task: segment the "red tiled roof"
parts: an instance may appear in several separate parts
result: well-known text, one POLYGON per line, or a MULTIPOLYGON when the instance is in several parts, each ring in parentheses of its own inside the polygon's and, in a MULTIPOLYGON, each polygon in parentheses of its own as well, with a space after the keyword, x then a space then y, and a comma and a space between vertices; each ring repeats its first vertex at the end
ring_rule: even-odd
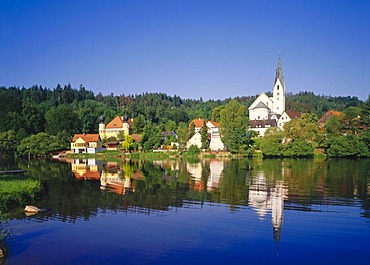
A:
POLYGON ((78 141, 77 140, 77 139, 81 138, 86 142, 95 142, 99 141, 100 137, 99 134, 75 134, 73 137, 72 142, 78 141))
POLYGON ((141 139, 142 135, 140 134, 133 134, 131 135, 132 139, 136 142, 139 142, 141 139))
POLYGON ((119 116, 116 117, 110 122, 106 125, 107 130, 108 129, 119 128, 123 128, 123 121, 121 117, 119 116))
POLYGON ((301 117, 301 112, 295 111, 285 111, 288 116, 292 119, 297 119, 301 117))
POLYGON ((341 116, 345 114, 339 111, 329 110, 328 112, 332 114, 333 115, 337 116, 341 116))
POLYGON ((219 127, 219 123, 218 122, 210 121, 217 129, 219 127))
POLYGON ((189 124, 193 123, 195 128, 201 128, 205 122, 205 120, 203 119, 195 119, 189 124))

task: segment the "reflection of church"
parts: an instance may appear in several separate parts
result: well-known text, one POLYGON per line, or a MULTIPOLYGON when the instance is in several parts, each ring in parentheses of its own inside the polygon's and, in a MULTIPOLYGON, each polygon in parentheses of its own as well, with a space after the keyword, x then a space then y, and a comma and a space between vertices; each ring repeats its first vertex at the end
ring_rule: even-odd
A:
POLYGON ((287 192, 283 185, 283 181, 276 181, 276 183, 272 188, 267 183, 264 175, 261 171, 252 182, 249 189, 249 205, 254 208, 258 215, 261 220, 265 220, 265 217, 268 212, 271 211, 271 220, 273 228, 273 233, 274 239, 278 242, 280 238, 281 228, 282 228, 283 220, 284 198, 287 192))

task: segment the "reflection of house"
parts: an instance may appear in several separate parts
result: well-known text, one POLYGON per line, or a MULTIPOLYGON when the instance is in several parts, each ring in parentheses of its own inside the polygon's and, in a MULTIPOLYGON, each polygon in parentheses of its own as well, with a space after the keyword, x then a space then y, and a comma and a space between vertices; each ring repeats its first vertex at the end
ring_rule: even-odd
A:
POLYGON ((102 122, 99 125, 99 134, 101 138, 102 139, 106 139, 112 137, 116 138, 117 140, 119 137, 120 132, 124 135, 129 135, 131 130, 132 120, 130 119, 126 116, 120 117, 122 116, 117 116, 110 122, 106 125, 102 122))
POLYGON ((224 167, 224 163, 223 161, 215 160, 211 160, 210 163, 210 172, 209 177, 207 183, 207 190, 214 190, 218 188, 220 181, 222 172, 223 172, 224 167))
POLYGON ((71 160, 71 166, 73 174, 74 175, 76 179, 85 180, 99 180, 100 178, 100 172, 99 172, 97 164, 95 163, 95 159, 90 159, 84 160, 75 159, 71 160))
POLYGON ((142 180, 143 178, 142 172, 139 170, 135 171, 132 176, 126 176, 124 171, 118 167, 118 163, 114 162, 109 162, 106 166, 106 170, 102 170, 100 181, 101 185, 101 189, 107 189, 118 194, 124 194, 128 192, 134 192, 134 187, 133 180, 142 180))
MULTIPOLYGON (((208 133, 209 145, 210 150, 215 151, 224 149, 224 145, 221 139, 219 132, 219 123, 210 121, 209 120, 206 124, 207 132, 208 133)), ((190 139, 187 143, 187 148, 188 148, 192 145, 199 147, 197 148, 201 148, 202 144, 201 137, 201 129, 203 126, 205 122, 205 120, 201 119, 195 119, 190 123, 189 128, 191 127, 191 124, 194 124, 194 129, 195 133, 190 139)))
POLYGON ((203 172, 204 173, 206 174, 207 179, 202 179, 202 171, 203 167, 202 163, 201 162, 194 164, 188 163, 187 165, 187 169, 188 171, 191 175, 191 185, 192 189, 193 189, 197 191, 203 191, 206 189, 209 191, 214 190, 218 188, 221 176, 224 166, 224 165, 223 161, 213 160, 211 160, 209 166, 210 169, 209 172, 203 172))
POLYGON ((294 119, 299 119, 301 116, 301 112, 295 111, 285 111, 281 116, 277 122, 277 126, 281 129, 283 129, 284 125, 290 121, 294 119))
POLYGON ((99 134, 75 134, 73 137, 71 144, 71 151, 75 153, 95 153, 100 150, 102 150, 102 143, 99 134))
POLYGON ((327 122, 330 117, 335 116, 339 118, 344 116, 344 113, 337 111, 332 110, 328 110, 318 121, 318 122, 320 126, 320 127, 324 127, 325 123, 327 122))
POLYGON ((283 185, 283 181, 277 181, 273 187, 268 187, 265 177, 263 173, 259 173, 257 177, 253 179, 249 189, 249 205, 255 209, 261 220, 264 220, 267 213, 271 210, 271 223, 272 221, 274 239, 278 242, 280 238, 280 234, 282 226, 283 220, 284 199, 286 192, 283 185))
POLYGON ((285 110, 285 85, 284 78, 282 72, 282 68, 281 61, 279 56, 278 66, 276 72, 273 90, 272 92, 273 96, 271 98, 262 92, 251 105, 248 109, 249 109, 249 118, 251 122, 250 130, 255 131, 262 137, 268 128, 277 126, 277 121, 285 110))

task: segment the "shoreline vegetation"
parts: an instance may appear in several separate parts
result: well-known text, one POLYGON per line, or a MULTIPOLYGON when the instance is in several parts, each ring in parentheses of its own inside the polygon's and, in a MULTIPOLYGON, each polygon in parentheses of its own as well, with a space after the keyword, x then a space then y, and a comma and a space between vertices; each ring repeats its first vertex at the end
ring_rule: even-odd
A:
POLYGON ((38 180, 29 178, 22 175, 17 175, 5 174, 0 176, 0 220, 5 219, 5 214, 8 210, 17 206, 36 201, 38 195, 43 191, 42 183, 38 180))

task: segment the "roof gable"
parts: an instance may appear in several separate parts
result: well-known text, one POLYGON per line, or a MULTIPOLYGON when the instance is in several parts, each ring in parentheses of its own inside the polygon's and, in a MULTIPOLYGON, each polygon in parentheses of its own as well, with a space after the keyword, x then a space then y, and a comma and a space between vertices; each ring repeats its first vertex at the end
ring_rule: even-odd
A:
POLYGON ((205 122, 205 120, 203 119, 195 119, 189 124, 193 123, 195 128, 199 128, 202 127, 205 122))
POLYGON ((255 100, 250 106, 248 109, 250 110, 253 109, 261 102, 267 106, 268 108, 272 107, 272 103, 273 103, 272 99, 269 97, 263 92, 255 99, 255 100), (266 102, 267 104, 267 105, 265 104, 266 102), (268 106, 269 104, 270 106, 270 107, 268 106))
POLYGON ((121 117, 120 116, 116 116, 118 117, 115 117, 112 121, 107 124, 106 129, 121 128, 123 128, 123 121, 121 117))
POLYGON ((297 119, 300 118, 302 113, 297 111, 285 111, 285 112, 289 118, 293 119, 297 119))
POLYGON ((99 134, 75 134, 73 137, 72 142, 75 142, 80 139, 85 142, 97 142, 101 139, 100 138, 99 134))

